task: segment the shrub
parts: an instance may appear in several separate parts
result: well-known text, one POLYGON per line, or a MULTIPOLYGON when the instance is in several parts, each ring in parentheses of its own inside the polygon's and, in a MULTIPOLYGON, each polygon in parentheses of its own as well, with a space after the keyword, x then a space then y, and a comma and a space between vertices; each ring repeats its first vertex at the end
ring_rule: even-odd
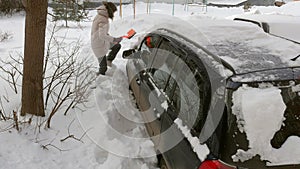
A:
POLYGON ((0 13, 4 14, 5 15, 11 15, 16 12, 20 12, 20 11, 24 10, 24 7, 21 0, 0 0, 0 13))

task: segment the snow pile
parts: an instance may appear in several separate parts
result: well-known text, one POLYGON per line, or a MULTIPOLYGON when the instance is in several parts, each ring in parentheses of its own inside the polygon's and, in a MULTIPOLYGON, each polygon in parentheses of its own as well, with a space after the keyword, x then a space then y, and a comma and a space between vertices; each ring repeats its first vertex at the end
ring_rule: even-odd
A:
POLYGON ((300 9, 299 11, 300 6, 300 2, 290 2, 278 8, 270 7, 257 7, 255 6, 251 8, 250 12, 245 12, 247 13, 237 15, 229 16, 228 18, 234 19, 235 18, 240 18, 252 21, 256 21, 260 24, 265 23, 267 23, 269 27, 269 33, 273 35, 286 38, 295 41, 299 43, 300 41, 300 30, 298 29, 300 26, 300 9), (286 27, 290 29, 287 31, 286 27))
POLYGON ((254 10, 249 13, 246 13, 241 15, 237 15, 232 18, 235 18, 244 19, 257 22, 258 24, 267 23, 269 28, 268 30, 270 34, 288 39, 298 42, 300 42, 300 32, 298 28, 300 27, 300 16, 296 16, 284 15, 276 13, 264 14, 259 12, 261 11, 257 10, 254 10), (289 31, 286 31, 287 26, 289 29, 289 31))
POLYGON ((231 158, 235 161, 246 161, 257 155, 259 155, 262 160, 268 161, 267 166, 299 163, 300 161, 299 157, 300 153, 300 149, 294 149, 300 147, 300 138, 292 136, 285 142, 281 148, 277 149, 273 148, 270 142, 274 135, 280 128, 283 124, 284 118, 284 112, 286 107, 283 101, 279 89, 275 87, 257 88, 253 88, 245 85, 239 88, 233 95, 233 102, 234 104, 232 108, 233 112, 237 117, 237 123, 240 131, 246 133, 249 144, 248 150, 239 149, 231 158))
POLYGON ((261 10, 265 11, 265 13, 275 13, 283 15, 287 15, 296 16, 300 17, 300 9, 299 11, 300 6, 300 2, 298 1, 291 1, 293 2, 289 2, 282 6, 278 8, 272 9, 271 7, 267 8, 262 8, 261 10))
POLYGON ((300 2, 298 1, 288 1, 290 2, 284 1, 287 2, 286 4, 281 6, 282 7, 270 6, 252 6, 250 12, 250 14, 252 10, 253 11, 259 10, 261 12, 259 13, 270 14, 286 15, 293 16, 300 16, 299 5, 300 7, 300 2))
MULTIPOLYGON (((114 66, 109 69, 106 76, 99 76, 96 82, 97 86, 94 95, 96 101, 94 106, 92 106, 94 110, 87 113, 77 113, 79 121, 84 129, 87 130, 91 127, 91 131, 88 134, 89 138, 99 147, 95 151, 95 157, 102 157, 97 160, 100 164, 99 168, 117 168, 121 166, 128 168, 154 168, 156 161, 156 154, 154 150, 154 146, 146 131, 138 110, 133 106, 132 99, 129 95, 127 79, 126 74, 114 66)), ((121 58, 117 58, 116 62, 121 61, 121 58)))

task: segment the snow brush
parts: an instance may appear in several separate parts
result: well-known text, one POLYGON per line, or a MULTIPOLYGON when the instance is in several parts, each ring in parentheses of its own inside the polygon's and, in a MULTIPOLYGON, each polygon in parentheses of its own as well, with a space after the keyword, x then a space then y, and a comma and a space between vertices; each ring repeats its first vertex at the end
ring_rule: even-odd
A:
POLYGON ((128 34, 121 37, 124 38, 131 39, 136 33, 137 32, 133 29, 131 29, 126 33, 128 34))

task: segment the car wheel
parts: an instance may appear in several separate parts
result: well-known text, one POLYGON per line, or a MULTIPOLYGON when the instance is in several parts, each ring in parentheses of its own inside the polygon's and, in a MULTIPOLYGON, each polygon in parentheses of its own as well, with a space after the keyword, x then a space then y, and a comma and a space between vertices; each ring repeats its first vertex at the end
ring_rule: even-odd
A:
POLYGON ((163 157, 160 157, 159 160, 160 169, 169 169, 167 166, 165 161, 163 157))

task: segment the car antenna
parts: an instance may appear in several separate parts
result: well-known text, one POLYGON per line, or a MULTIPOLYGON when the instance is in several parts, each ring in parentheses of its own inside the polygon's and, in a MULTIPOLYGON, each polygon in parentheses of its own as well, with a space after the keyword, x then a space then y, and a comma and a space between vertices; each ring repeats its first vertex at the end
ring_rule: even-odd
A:
POLYGON ((296 61, 300 56, 300 54, 294 58, 290 59, 293 61, 296 61))

